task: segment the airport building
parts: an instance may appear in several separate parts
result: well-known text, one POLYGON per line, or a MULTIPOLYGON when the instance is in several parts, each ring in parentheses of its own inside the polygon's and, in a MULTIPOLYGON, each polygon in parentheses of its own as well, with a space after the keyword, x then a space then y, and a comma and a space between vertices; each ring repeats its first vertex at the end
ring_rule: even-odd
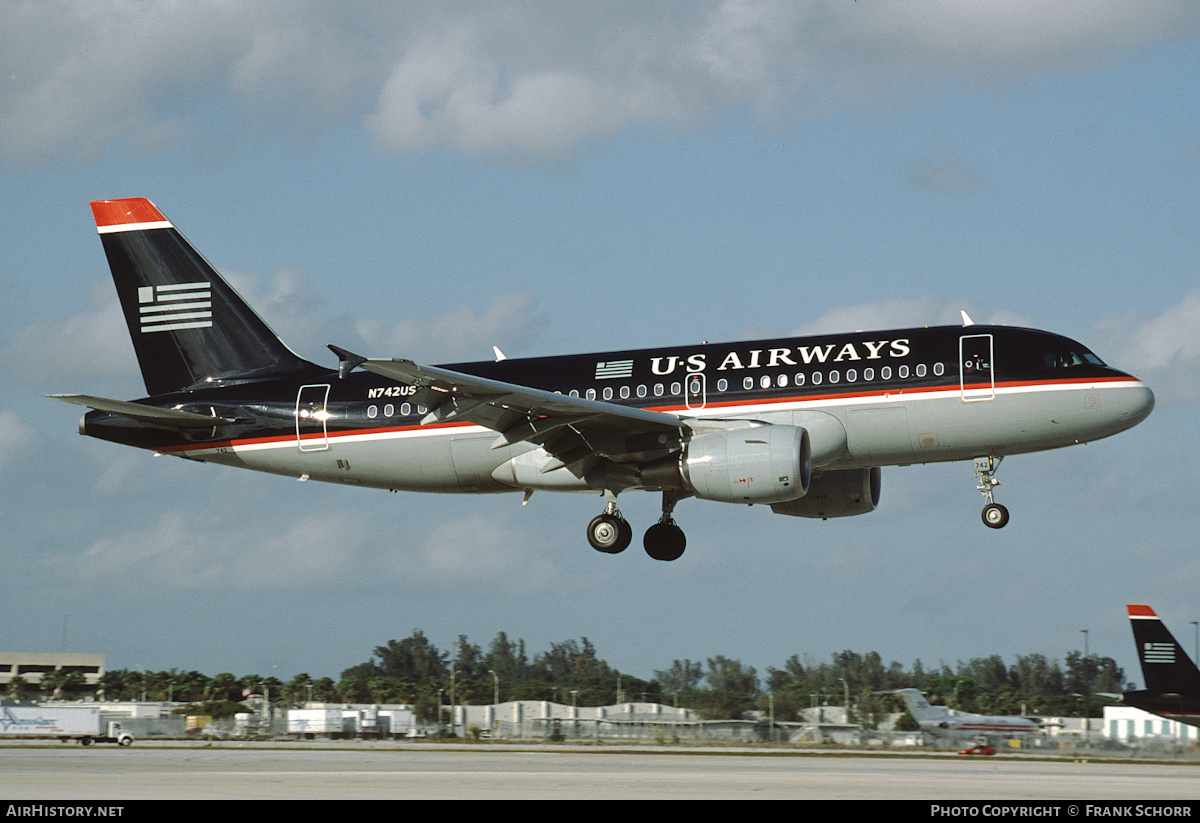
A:
POLYGON ((105 654, 55 653, 8 653, 0 652, 0 690, 4 690, 17 676, 30 685, 39 685, 47 674, 55 672, 68 673, 77 672, 84 675, 85 685, 96 688, 105 672, 105 654))
POLYGON ((1127 706, 1106 706, 1104 710, 1104 727, 1105 735, 1108 739, 1128 744, 1135 744, 1153 740, 1162 741, 1167 740, 1194 743, 1200 742, 1200 728, 1195 727, 1135 708, 1127 706))

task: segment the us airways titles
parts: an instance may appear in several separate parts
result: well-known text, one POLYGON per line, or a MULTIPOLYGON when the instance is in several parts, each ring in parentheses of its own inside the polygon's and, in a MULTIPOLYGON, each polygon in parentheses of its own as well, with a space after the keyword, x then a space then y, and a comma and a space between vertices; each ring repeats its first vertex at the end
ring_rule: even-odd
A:
MULTIPOLYGON (((902 358, 912 353, 909 338, 891 340, 848 342, 840 345, 831 343, 820 346, 803 346, 753 349, 741 352, 734 350, 727 353, 717 367, 717 371, 767 368, 902 358)), ((707 353, 697 353, 685 357, 677 355, 651 358, 651 370, 654 375, 671 375, 683 362, 688 373, 705 371, 708 365, 707 353)))

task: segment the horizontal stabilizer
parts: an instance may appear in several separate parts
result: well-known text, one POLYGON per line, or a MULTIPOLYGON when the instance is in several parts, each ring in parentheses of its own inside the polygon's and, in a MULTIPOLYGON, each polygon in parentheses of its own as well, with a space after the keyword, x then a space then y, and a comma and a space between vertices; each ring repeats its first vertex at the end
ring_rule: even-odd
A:
POLYGON ((184 429, 208 428, 234 423, 234 419, 210 415, 197 414, 176 409, 168 409, 131 402, 85 395, 65 394, 46 395, 45 396, 96 410, 124 416, 143 422, 167 428, 184 429))

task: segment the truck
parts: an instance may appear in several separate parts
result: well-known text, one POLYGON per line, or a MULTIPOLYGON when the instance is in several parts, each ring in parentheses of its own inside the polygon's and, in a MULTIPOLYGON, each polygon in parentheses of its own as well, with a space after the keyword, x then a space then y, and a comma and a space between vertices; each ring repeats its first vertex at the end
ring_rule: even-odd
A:
POLYGON ((76 740, 85 746, 100 742, 129 746, 135 741, 134 735, 123 729, 121 722, 102 718, 99 707, 65 706, 0 705, 0 738, 76 740))

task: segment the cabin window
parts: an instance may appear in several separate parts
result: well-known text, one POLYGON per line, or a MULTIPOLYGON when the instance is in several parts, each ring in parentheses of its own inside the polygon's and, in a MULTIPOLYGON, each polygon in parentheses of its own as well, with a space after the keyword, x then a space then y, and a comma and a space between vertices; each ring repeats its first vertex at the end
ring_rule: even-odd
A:
POLYGON ((926 377, 927 368, 925 364, 917 364, 915 371, 917 377, 926 377))
POLYGON ((935 375, 939 376, 943 375, 945 370, 944 365, 940 362, 934 364, 933 370, 935 375))
POLYGON ((586 399, 595 400, 597 395, 595 388, 590 388, 586 390, 586 399))
POLYGON ((886 380, 890 379, 892 374, 891 366, 882 366, 880 372, 881 379, 886 380))
POLYGON ((378 416, 378 407, 373 404, 367 407, 367 414, 368 418, 373 419, 378 416))
POLYGON ((819 372, 814 372, 811 378, 812 385, 820 385, 823 380, 823 375, 819 372))
POLYGON ((909 367, 906 365, 902 365, 898 367, 898 377, 902 379, 909 377, 909 367))
POLYGON ((678 382, 672 382, 670 391, 672 395, 678 395, 682 393, 682 385, 678 382))
POLYGON ((838 383, 840 380, 840 372, 837 370, 832 370, 829 375, 829 379, 830 383, 838 383))
POLYGON ((801 373, 797 373, 794 377, 794 384, 799 387, 804 385, 806 380, 805 375, 801 373))
POLYGON ((603 390, 603 399, 607 401, 612 399, 614 394, 612 387, 605 387, 603 390))
POLYGON ((743 381, 743 387, 745 390, 749 390, 753 388, 754 384, 752 377, 745 377, 743 381))
POLYGON ((857 371, 854 369, 848 369, 846 373, 846 378, 847 382, 856 382, 857 378, 857 371))
POLYGON ((663 396, 665 389, 663 384, 659 383, 654 385, 653 390, 655 396, 659 397, 663 396))
POLYGON ((645 385, 639 385, 637 388, 637 395, 639 398, 643 398, 647 396, 647 389, 645 385))
POLYGON ((724 378, 719 378, 717 385, 718 391, 723 392, 727 390, 728 386, 728 381, 724 378))
POLYGON ((630 396, 630 388, 627 386, 622 386, 620 390, 620 397, 623 399, 628 399, 630 396))
POLYGON ((863 372, 863 379, 866 381, 872 381, 874 378, 874 369, 870 367, 866 367, 863 372))

